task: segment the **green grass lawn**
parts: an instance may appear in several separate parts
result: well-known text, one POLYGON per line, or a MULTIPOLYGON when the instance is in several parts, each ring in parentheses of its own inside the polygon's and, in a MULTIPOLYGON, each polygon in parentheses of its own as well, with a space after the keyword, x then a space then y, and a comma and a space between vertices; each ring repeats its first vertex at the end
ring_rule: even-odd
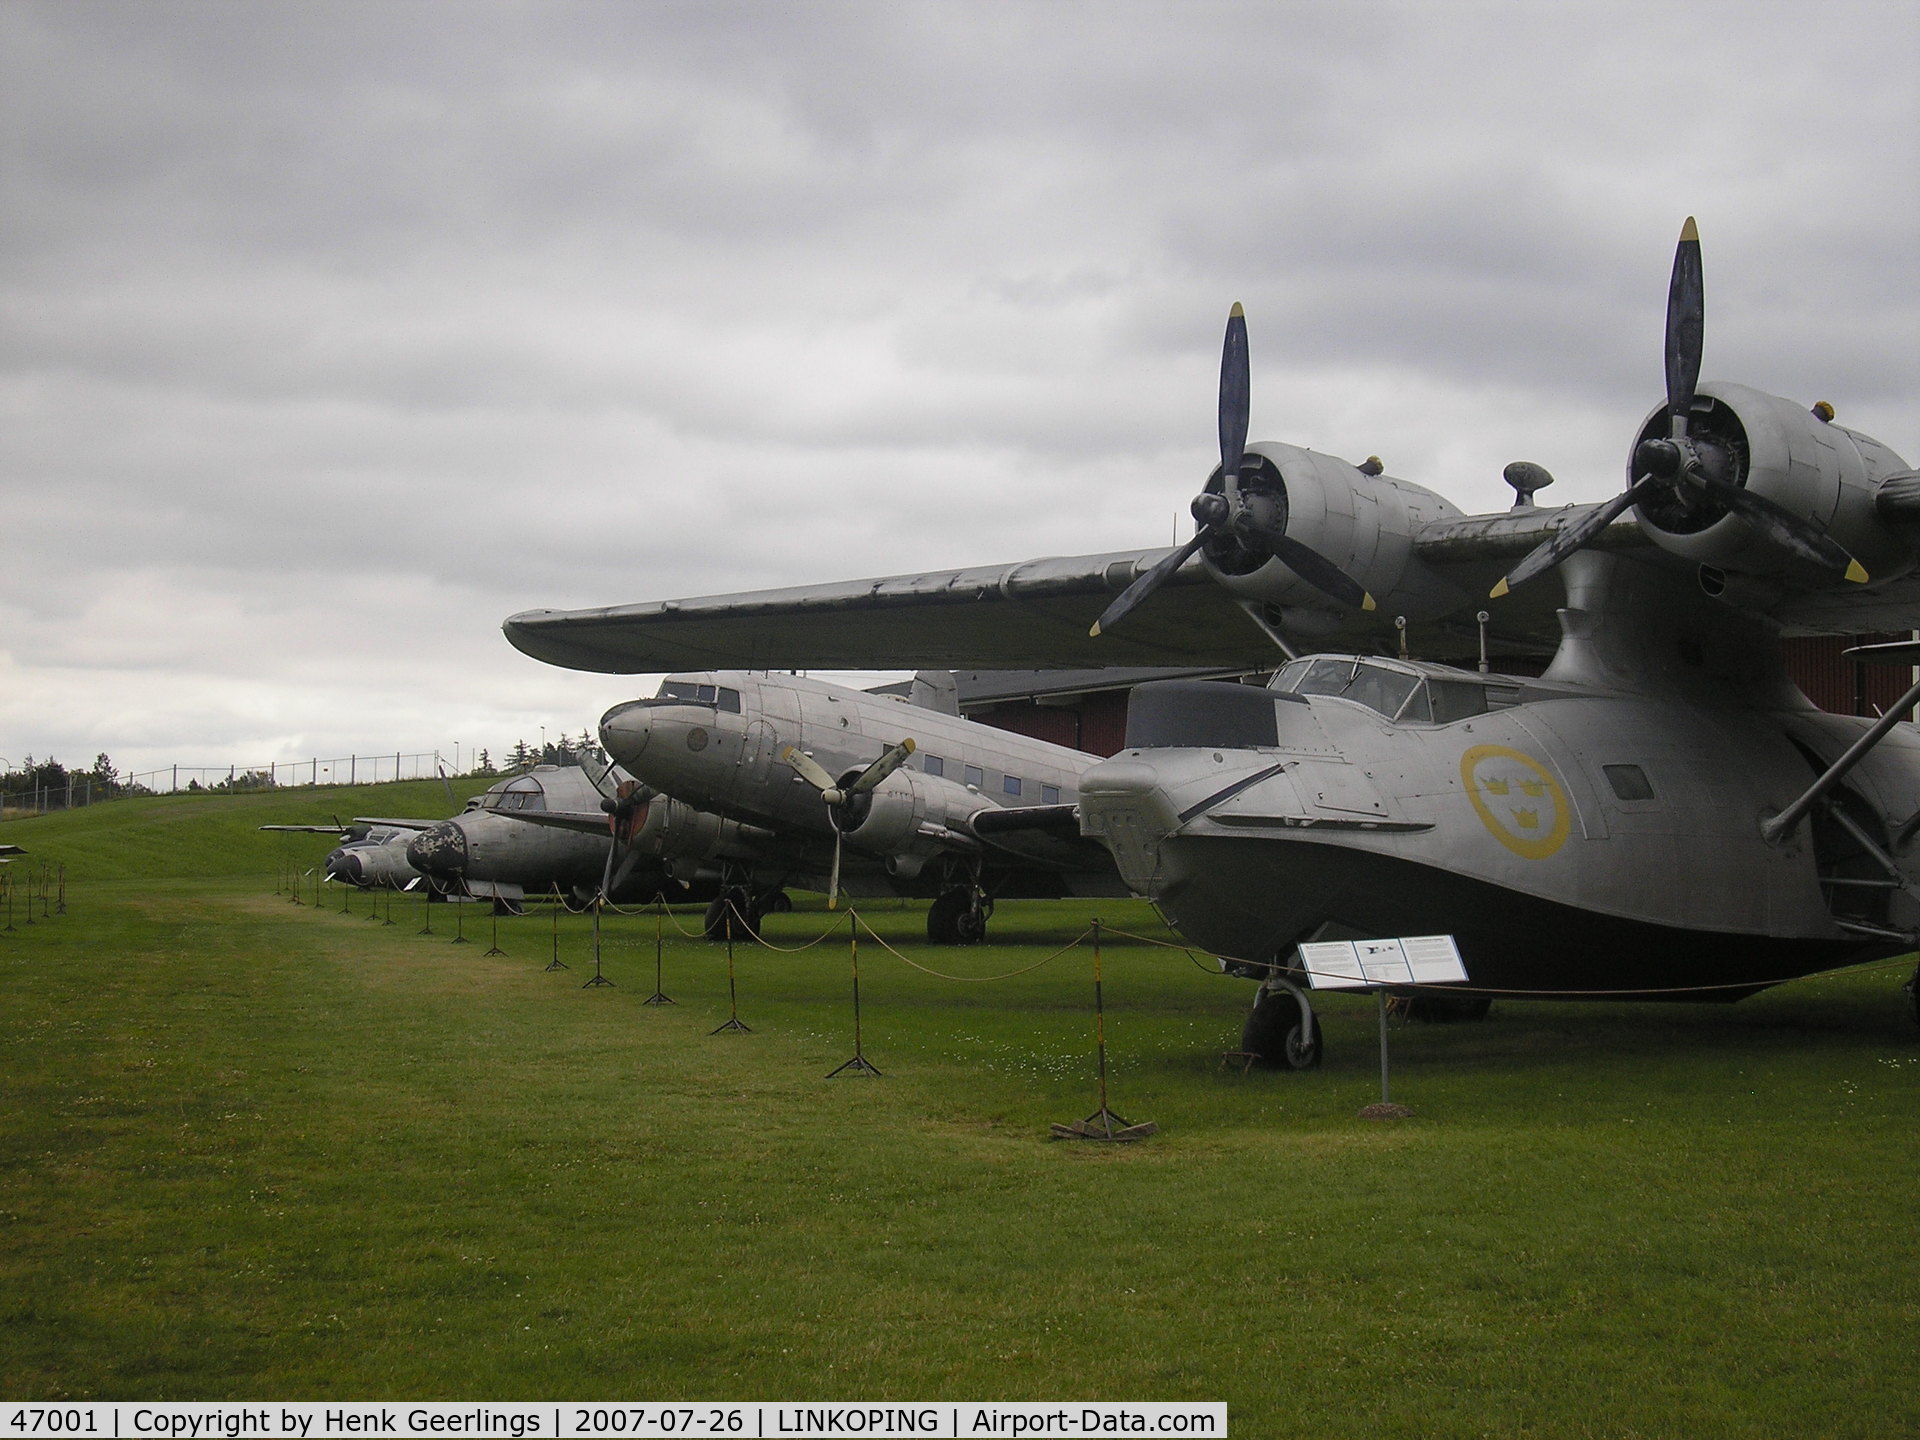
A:
MULTIPOLYGON (((825 1076, 854 1052, 845 930, 800 953, 736 950, 738 1011, 752 1033, 711 1033, 729 1014, 725 948, 664 931, 664 1006, 652 1006, 655 920, 611 916, 596 989, 585 918, 562 919, 558 971, 546 913, 498 923, 466 906, 459 946, 451 908, 397 900, 391 927, 370 919, 365 895, 295 907, 273 887, 290 855, 312 864, 329 842, 258 835, 252 825, 344 813, 446 813, 438 787, 137 801, 0 827, 0 836, 68 868, 68 911, 0 937, 0 1398, 1223 1399, 1236 1435, 1885 1436, 1920 1432, 1912 1370, 1920 1345, 1919 1040, 1891 969, 1810 980, 1728 1007, 1505 1004, 1484 1024, 1394 1030, 1394 1090, 1415 1118, 1380 1124, 1356 1116, 1379 1092, 1372 1002, 1328 999, 1325 1068, 1296 1076, 1224 1069, 1251 992, 1170 950, 1110 940, 1103 948, 1113 1108, 1163 1133, 1132 1147, 1048 1142, 1048 1126, 1096 1107, 1091 955, 1083 946, 1019 977, 986 983, 935 978, 861 941, 864 1051, 885 1077, 825 1076)), ((920 906, 874 905, 865 917, 915 962, 976 977, 1020 969, 1074 938, 1092 915, 1141 934, 1164 934, 1144 905, 1109 902, 1002 905, 989 947, 932 950, 920 906)), ((793 947, 846 922, 809 907, 768 920, 769 939, 793 947)))

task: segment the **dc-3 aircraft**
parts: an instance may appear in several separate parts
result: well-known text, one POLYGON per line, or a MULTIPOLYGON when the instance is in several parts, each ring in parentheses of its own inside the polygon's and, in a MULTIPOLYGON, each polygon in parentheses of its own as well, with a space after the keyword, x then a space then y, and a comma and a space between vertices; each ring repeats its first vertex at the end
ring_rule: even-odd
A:
MULTIPOLYGON (((1192 504, 1197 533, 1180 547, 583 611, 519 613, 504 624, 512 644, 550 663, 615 673, 712 667, 1049 666, 1176 663, 1256 666, 1275 644, 1289 657, 1267 689, 1169 681, 1134 692, 1125 750, 1080 776, 1079 827, 1108 846, 1126 879, 1193 942, 1263 975, 1246 1047, 1296 1067, 1317 1063, 1321 1048, 1294 947, 1311 939, 1453 934, 1469 974, 1468 995, 1728 1000, 1819 970, 1912 951, 1920 941, 1920 736, 1894 718, 1920 695, 1919 685, 1880 721, 1822 714, 1789 682, 1781 635, 1909 630, 1920 624, 1920 476, 1883 443, 1835 422, 1833 413, 1729 383, 1699 383, 1705 317, 1699 241, 1688 220, 1671 271, 1665 346, 1666 395, 1631 438, 1625 490, 1604 504, 1542 509, 1534 496, 1552 477, 1526 461, 1507 467, 1513 510, 1469 517, 1435 493, 1362 465, 1271 441, 1248 446, 1249 372, 1244 319, 1237 305, 1227 327, 1219 409, 1220 463, 1192 504), (1411 654, 1469 660, 1552 654, 1539 679, 1390 657, 1411 654), (1365 653, 1301 654, 1334 639, 1365 653)), ((1884 657, 1912 666, 1920 646, 1895 646, 1884 657)))
POLYGON ((928 935, 935 944, 973 943, 983 938, 994 899, 1126 894, 1110 854, 1080 836, 1075 807, 1080 775, 1096 762, 1091 755, 961 718, 950 677, 918 676, 905 701, 807 677, 722 670, 670 675, 655 696, 615 706, 600 720, 600 742, 622 767, 644 783, 748 826, 752 833, 791 840, 785 851, 767 844, 756 859, 735 862, 747 888, 735 902, 755 907, 753 877, 778 874, 778 865, 818 867, 830 848, 827 893, 930 895, 928 935))

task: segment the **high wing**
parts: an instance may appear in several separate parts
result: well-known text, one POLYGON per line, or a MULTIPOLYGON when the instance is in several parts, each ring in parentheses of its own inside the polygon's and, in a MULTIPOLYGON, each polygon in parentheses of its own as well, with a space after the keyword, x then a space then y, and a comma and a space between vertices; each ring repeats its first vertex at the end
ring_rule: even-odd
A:
MULTIPOLYGON (((1243 602, 1218 583, 1198 557, 1189 560, 1121 627, 1093 638, 1088 630, 1112 599, 1174 550, 1161 547, 743 593, 647 602, 572 611, 534 610, 512 615, 502 627, 511 643, 532 657, 567 668, 612 673, 769 668, 1072 668, 1116 665, 1259 666, 1273 664, 1276 646, 1243 602)), ((1408 636, 1429 652, 1466 653, 1477 639, 1472 595, 1484 597, 1509 563, 1524 555, 1557 525, 1590 506, 1442 520, 1424 528, 1414 542, 1414 555, 1456 588, 1463 614, 1414 622, 1408 636)), ((1538 653, 1558 640, 1553 587, 1538 585, 1492 603, 1489 642, 1497 653, 1538 653)), ((1385 601, 1376 613, 1324 613, 1328 626, 1302 638, 1318 645, 1334 634, 1361 644, 1392 643, 1395 612, 1385 601)), ((1597 544, 1609 548, 1645 545, 1633 520, 1612 525, 1597 544)))

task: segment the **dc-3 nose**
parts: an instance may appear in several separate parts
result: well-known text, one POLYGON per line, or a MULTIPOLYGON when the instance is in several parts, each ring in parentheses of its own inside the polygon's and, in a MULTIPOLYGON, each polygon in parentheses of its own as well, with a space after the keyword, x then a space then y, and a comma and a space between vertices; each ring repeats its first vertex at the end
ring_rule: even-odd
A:
POLYGON ((453 821, 444 821, 421 832, 406 846, 409 863, 420 873, 440 879, 452 879, 462 876, 468 862, 467 838, 463 829, 453 821))
POLYGON ((356 885, 362 884, 363 868, 359 855, 351 849, 337 849, 328 856, 325 865, 326 873, 330 879, 356 885))
POLYGON ((645 750, 652 735, 653 713, 656 708, 650 701, 634 700, 612 707, 600 718, 599 733, 601 743, 608 753, 623 764, 629 764, 645 750))

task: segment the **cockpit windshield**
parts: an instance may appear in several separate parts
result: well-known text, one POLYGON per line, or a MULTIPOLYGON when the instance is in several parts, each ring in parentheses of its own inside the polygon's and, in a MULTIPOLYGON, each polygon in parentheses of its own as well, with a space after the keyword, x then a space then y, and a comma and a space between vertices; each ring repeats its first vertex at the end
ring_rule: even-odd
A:
MULTIPOLYGON (((1357 702, 1395 722, 1441 724, 1489 712, 1491 687, 1483 678, 1450 667, 1390 661, 1358 656, 1315 656, 1292 661, 1275 674, 1269 688, 1299 695, 1331 696, 1357 702)), ((1502 685, 1497 701, 1502 707, 1518 698, 1516 688, 1502 685)))
POLYGON ((523 810, 542 811, 546 809, 544 790, 540 781, 531 776, 521 776, 487 793, 481 800, 481 808, 504 811, 523 810))
POLYGON ((681 700, 712 705, 718 710, 736 714, 741 713, 741 696, 737 689, 714 684, 670 679, 664 681, 656 698, 681 700))

